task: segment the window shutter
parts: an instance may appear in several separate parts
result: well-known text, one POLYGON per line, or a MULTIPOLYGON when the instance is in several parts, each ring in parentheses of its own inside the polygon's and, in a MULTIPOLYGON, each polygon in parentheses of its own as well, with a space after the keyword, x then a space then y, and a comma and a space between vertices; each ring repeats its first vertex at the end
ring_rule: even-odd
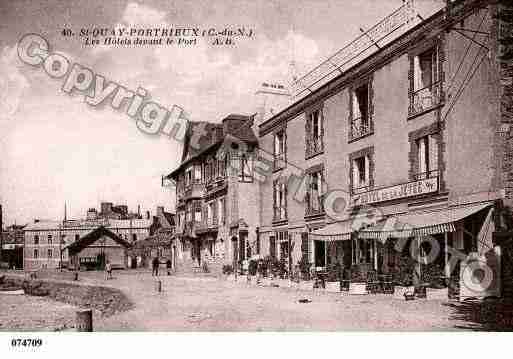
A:
POLYGON ((360 178, 359 167, 355 159, 352 162, 353 180, 353 189, 356 188, 360 187, 360 178))
POLYGON ((305 128, 305 139, 306 149, 306 153, 308 156, 310 149, 311 129, 311 120, 310 115, 306 115, 305 128))
POLYGON ((438 146, 437 135, 430 135, 429 137, 428 135, 429 141, 429 164, 430 170, 438 170, 438 146))
POLYGON ((423 173, 427 172, 426 161, 426 139, 427 138, 423 137, 418 140, 418 156, 419 166, 418 164, 419 173, 423 173))
POLYGON ((283 202, 284 210, 284 218, 287 218, 287 197, 288 191, 287 186, 285 181, 283 181, 282 186, 283 184, 284 200, 284 204, 283 202))
POLYGON ((367 154, 364 158, 365 166, 365 186, 369 186, 370 184, 370 158, 367 154))
POLYGON ((421 71, 420 64, 420 60, 419 56, 414 56, 413 59, 413 75, 414 85, 413 90, 416 91, 421 89, 422 87, 421 71))

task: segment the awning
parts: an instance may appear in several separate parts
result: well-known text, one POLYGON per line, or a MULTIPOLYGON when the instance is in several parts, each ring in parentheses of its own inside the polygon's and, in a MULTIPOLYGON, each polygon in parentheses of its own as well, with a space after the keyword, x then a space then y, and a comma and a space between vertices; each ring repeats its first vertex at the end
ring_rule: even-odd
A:
POLYGON ((352 221, 346 221, 342 222, 337 222, 329 224, 322 228, 309 233, 310 238, 315 240, 326 241, 334 241, 351 240, 351 235, 352 229, 351 227, 352 221))
POLYGON ((406 214, 394 216, 388 218, 370 227, 363 229, 359 232, 358 237, 364 239, 379 239, 383 241, 390 237, 399 238, 405 238, 431 235, 455 231, 455 222, 467 217, 483 209, 492 205, 492 203, 486 203, 477 205, 461 206, 433 211, 417 211, 406 214))

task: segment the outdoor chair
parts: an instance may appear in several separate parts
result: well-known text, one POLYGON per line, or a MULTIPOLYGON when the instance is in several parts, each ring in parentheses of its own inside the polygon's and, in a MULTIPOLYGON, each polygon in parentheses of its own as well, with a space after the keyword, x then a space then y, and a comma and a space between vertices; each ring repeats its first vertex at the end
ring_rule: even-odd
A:
POLYGON ((369 293, 375 294, 379 292, 380 288, 380 281, 379 283, 377 272, 373 270, 371 270, 367 272, 367 283, 366 288, 369 293))
POLYGON ((349 291, 351 280, 351 270, 349 269, 344 269, 341 281, 341 290, 344 291, 349 291))
POLYGON ((381 287, 384 294, 394 294, 394 290, 393 277, 391 274, 385 274, 382 276, 382 280, 381 287))

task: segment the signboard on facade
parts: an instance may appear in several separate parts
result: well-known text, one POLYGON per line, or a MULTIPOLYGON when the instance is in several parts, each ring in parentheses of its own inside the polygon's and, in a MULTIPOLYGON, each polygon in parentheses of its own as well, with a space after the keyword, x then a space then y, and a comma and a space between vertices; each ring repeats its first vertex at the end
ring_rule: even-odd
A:
POLYGON ((356 206, 370 204, 404 198, 431 193, 438 191, 438 177, 431 178, 425 179, 384 188, 379 189, 351 196, 351 205, 356 206))

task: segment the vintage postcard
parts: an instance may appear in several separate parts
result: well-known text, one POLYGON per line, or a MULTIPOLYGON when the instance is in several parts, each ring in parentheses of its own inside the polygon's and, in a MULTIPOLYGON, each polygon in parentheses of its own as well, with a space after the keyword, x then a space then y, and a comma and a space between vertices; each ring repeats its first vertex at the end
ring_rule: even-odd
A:
POLYGON ((505 0, 283 0, 233 1, 47 0, 24 1, 5 0, 0 3, 0 327, 11 348, 44 346, 45 331, 66 334, 78 332, 430 332, 511 331, 513 327, 513 3, 505 0), (14 335, 28 330, 42 335, 14 335))

